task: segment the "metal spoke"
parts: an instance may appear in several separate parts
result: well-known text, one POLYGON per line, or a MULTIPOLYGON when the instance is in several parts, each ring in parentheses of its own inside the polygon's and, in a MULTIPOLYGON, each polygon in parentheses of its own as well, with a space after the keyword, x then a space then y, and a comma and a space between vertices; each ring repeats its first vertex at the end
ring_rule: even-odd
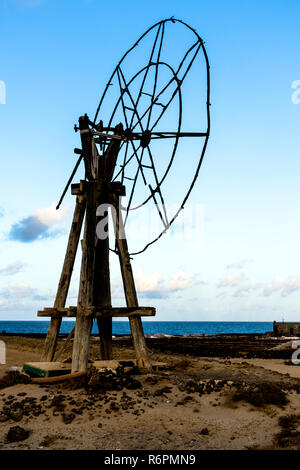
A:
MULTIPOLYGON (((166 104, 161 113, 152 127, 151 130, 156 126, 163 115, 167 109, 170 104, 173 100, 177 93, 179 88, 179 84, 177 84, 177 87, 173 93, 172 97, 171 98, 167 104, 166 104)), ((199 51, 201 46, 199 46, 196 51, 193 58, 188 67, 183 77, 181 78, 180 82, 180 86, 181 86, 187 74, 199 51)))
MULTIPOLYGON (((126 224, 127 220, 131 204, 133 197, 134 192, 138 177, 139 171, 139 167, 136 173, 132 187, 131 192, 129 199, 129 201, 126 210, 126 216, 124 222, 124 227, 126 224)), ((140 160, 142 160, 144 151, 144 147, 143 149, 142 147, 141 158, 140 160)))
MULTIPOLYGON (((155 70, 155 76, 153 85, 153 89, 151 99, 151 106, 154 102, 154 98, 156 90, 157 85, 158 73, 158 66, 160 59, 161 52, 164 34, 164 25, 163 23, 162 30, 160 44, 158 53, 156 61, 155 70)), ((152 109, 153 109, 152 106, 151 107, 149 111, 146 128, 147 129, 149 128, 149 124, 151 119, 152 109)))
MULTIPOLYGON (((132 99, 131 95, 128 89, 123 72, 121 70, 119 66, 118 72, 118 76, 120 89, 122 94, 123 89, 121 85, 120 72, 122 76, 122 77, 125 87, 125 89, 130 98, 131 99, 132 99)), ((132 146, 138 163, 139 169, 141 172, 144 182, 145 186, 147 184, 146 181, 142 167, 141 163, 141 159, 138 158, 137 152, 135 147, 132 141, 130 141, 132 146)), ((122 96, 122 104, 123 112, 126 123, 126 127, 128 128, 128 122, 124 104, 123 93, 122 96)), ((138 113, 135 107, 134 112, 138 113)), ((142 130, 142 126, 141 124, 141 128, 142 130)))
MULTIPOLYGON (((152 104, 147 108, 143 115, 141 116, 141 120, 145 116, 154 103, 155 104, 158 99, 166 90, 171 84, 175 79, 177 83, 177 87, 173 93, 171 98, 168 103, 164 106, 163 110, 158 118, 152 127, 151 130, 152 131, 159 121, 173 100, 182 84, 199 51, 202 44, 200 42, 200 44, 195 53, 192 60, 189 65, 187 70, 184 75, 179 81, 178 77, 178 73, 180 70, 184 62, 184 60, 182 60, 179 66, 179 67, 172 78, 156 97, 152 104)), ((193 45, 191 49, 196 46, 199 42, 199 41, 193 45)), ((132 130, 134 130, 137 124, 137 122, 132 128, 132 130)), ((184 57, 184 59, 187 55, 187 53, 184 57)))
MULTIPOLYGON (((151 185, 149 185, 150 191, 152 195, 155 205, 156 208, 159 214, 161 221, 162 221, 165 228, 168 228, 169 226, 167 219, 167 217, 166 220, 167 221, 165 221, 159 208, 159 206, 156 199, 155 195, 155 191, 152 189, 151 185)), ((165 208, 164 209, 165 215, 166 218, 166 213, 165 208)), ((164 208, 164 204, 163 206, 164 208)))
MULTIPOLYGON (((151 51, 150 59, 149 59, 143 79, 141 87, 139 91, 138 97, 136 102, 135 103, 135 108, 137 108, 138 104, 142 94, 143 94, 143 89, 152 61, 152 60, 156 46, 162 24, 160 23, 155 39, 153 47, 151 51)), ((132 116, 130 124, 130 128, 131 128, 133 121, 133 115, 132 116)), ((164 25, 163 23, 163 27, 164 29, 164 25)))
MULTIPOLYGON (((153 172, 156 184, 156 190, 154 191, 157 191, 160 197, 165 212, 165 206, 163 197, 160 190, 160 183, 159 183, 155 167, 154 162, 151 151, 150 150, 148 145, 147 148, 149 155, 151 163, 151 167, 153 172)), ((121 70, 120 70, 124 84, 126 88, 126 90, 132 102, 134 107, 135 107, 135 105, 132 98, 131 94, 126 83, 125 78, 121 70)), ((141 164, 143 155, 143 150, 142 153, 140 160, 138 160, 139 166, 139 171, 140 169, 143 176, 144 182, 146 185, 146 182, 142 168, 141 164)), ((126 219, 125 222, 126 222, 130 208, 132 198, 131 196, 127 209, 126 219)), ((134 189, 136 185, 136 181, 138 177, 139 172, 138 170, 135 178, 136 178, 133 189, 134 189)), ((141 120, 139 120, 141 129, 143 130, 143 126, 142 125, 141 120)), ((135 112, 136 112, 138 119, 139 115, 137 109, 135 108, 135 112)), ((151 194, 153 198, 153 191, 151 191, 151 194)), ((166 212, 165 215, 167 221, 167 217, 166 212)), ((161 46, 160 48, 159 52, 160 54, 161 46)), ((138 205, 135 209, 139 207, 138 205)), ((132 142, 133 147, 134 149, 134 146, 132 142)), ((138 159, 137 154, 136 157, 138 159)), ((149 200, 149 198, 146 199, 149 200)))
MULTIPOLYGON (((127 164, 122 165, 121 164, 122 168, 114 177, 113 180, 114 182, 119 175, 120 175, 124 168, 128 165, 135 155, 135 153, 133 153, 129 158, 126 163, 127 164)), ((135 150, 137 151, 139 150, 141 146, 140 146, 135 150)))

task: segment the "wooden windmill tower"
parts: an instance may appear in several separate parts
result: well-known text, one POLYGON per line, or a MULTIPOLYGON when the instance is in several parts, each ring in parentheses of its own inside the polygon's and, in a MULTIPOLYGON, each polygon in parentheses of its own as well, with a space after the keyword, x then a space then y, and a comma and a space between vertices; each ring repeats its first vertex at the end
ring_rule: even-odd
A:
MULTIPOLYGON (((89 342, 93 319, 97 320, 100 336, 101 353, 102 359, 112 359, 112 317, 129 317, 133 342, 139 368, 150 371, 151 366, 148 356, 141 319, 141 315, 155 315, 155 308, 139 307, 121 214, 119 198, 125 194, 125 187, 118 182, 111 182, 114 171, 121 140, 116 137, 112 138, 106 151, 100 159, 91 130, 89 118, 85 115, 79 119, 79 127, 82 145, 81 154, 84 158, 87 181, 82 181, 78 184, 72 185, 72 194, 76 195, 76 205, 66 255, 55 301, 54 308, 49 309, 39 312, 39 316, 50 315, 51 321, 45 344, 42 360, 49 361, 53 360, 62 317, 76 317, 76 325, 74 337, 72 365, 72 372, 86 370, 88 361, 89 342), (116 210, 113 218, 117 250, 119 259, 127 307, 123 308, 111 308, 111 298, 109 264, 109 238, 99 239, 96 232, 96 227, 100 218, 96 216, 97 208, 103 205, 110 205, 116 210), (82 243, 82 258, 78 299, 77 307, 64 308, 69 287, 84 216, 85 215, 84 235, 82 243)), ((117 126, 114 136, 121 136, 122 126, 117 126)))
MULTIPOLYGON (((57 341, 63 317, 76 317, 76 324, 67 341, 73 336, 72 372, 85 371, 88 366, 89 343, 93 321, 96 320, 99 327, 101 358, 107 360, 112 359, 112 317, 128 317, 138 366, 142 370, 151 370, 142 324, 141 317, 155 315, 154 307, 139 307, 127 242, 125 236, 121 199, 125 194, 125 180, 131 184, 125 222, 128 217, 139 176, 149 193, 137 207, 153 202, 162 225, 162 230, 140 253, 157 240, 167 230, 183 207, 197 178, 208 141, 210 124, 209 111, 209 65, 203 41, 191 27, 181 21, 173 18, 161 21, 147 30, 132 48, 126 52, 114 71, 105 89, 93 121, 85 115, 79 119, 79 127, 75 126, 75 130, 80 132, 81 148, 74 151, 80 156, 59 203, 59 206, 82 160, 85 166, 85 180, 71 186, 71 193, 76 196, 76 204, 65 257, 54 306, 38 312, 39 317, 51 316, 51 320, 43 351, 42 362, 55 361, 57 341), (179 142, 187 138, 204 139, 200 155, 189 188, 186 192, 178 211, 168 218, 161 189, 162 184, 171 168, 179 142), (182 129, 182 87, 187 75, 201 51, 206 73, 206 129, 202 132, 188 132, 182 129), (97 231, 98 224, 104 223, 106 206, 112 207, 115 242, 115 251, 119 259, 127 307, 112 308, 109 263, 109 233, 106 225, 106 236, 101 237, 97 231), (176 65, 169 65, 162 57, 167 26, 172 28, 175 23, 192 35, 193 41, 176 65), (127 58, 134 52, 139 44, 149 38, 152 42, 146 63, 130 80, 125 78, 124 70, 127 58), (65 307, 78 245, 83 224, 82 257, 77 307, 65 307), (163 175, 159 176, 151 145, 164 140, 172 143, 171 156, 163 175), (118 93, 112 113, 105 128, 98 117, 105 107, 112 85, 117 86, 118 93), (177 124, 175 132, 161 130, 161 124, 173 102, 177 99, 177 124), (171 79, 166 83, 160 84, 159 78, 161 69, 169 73, 171 79), (129 177, 126 171, 134 163, 133 177, 129 177), (121 163, 119 171, 117 162, 121 163)), ((175 111, 171 111, 173 120, 175 111)))

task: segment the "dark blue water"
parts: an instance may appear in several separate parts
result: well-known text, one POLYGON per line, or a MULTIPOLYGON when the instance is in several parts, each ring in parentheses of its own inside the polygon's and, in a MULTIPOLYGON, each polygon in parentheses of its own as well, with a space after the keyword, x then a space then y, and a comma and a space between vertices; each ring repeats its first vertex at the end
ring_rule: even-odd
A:
MULTIPOLYGON (((154 334, 158 333, 179 335, 192 334, 221 334, 238 333, 242 334, 247 333, 264 333, 268 331, 272 331, 273 327, 272 322, 190 322, 168 321, 144 321, 143 324, 145 334, 154 334)), ((0 321, 0 332, 5 331, 8 333, 47 333, 49 324, 49 321, 0 321)), ((113 335, 119 335, 130 334, 129 323, 124 321, 113 321, 113 335)), ((75 323, 74 321, 66 321, 62 323, 60 333, 69 333, 73 327, 75 323)), ((98 333, 96 324, 94 324, 92 332, 98 333)))

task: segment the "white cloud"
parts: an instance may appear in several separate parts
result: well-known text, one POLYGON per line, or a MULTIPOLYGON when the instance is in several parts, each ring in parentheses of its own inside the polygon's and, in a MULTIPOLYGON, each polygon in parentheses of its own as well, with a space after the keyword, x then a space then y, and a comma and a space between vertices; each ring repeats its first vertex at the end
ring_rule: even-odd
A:
POLYGON ((226 266, 226 269, 243 269, 245 266, 253 261, 252 259, 245 259, 238 262, 230 264, 226 266))
POLYGON ((161 274, 157 272, 148 274, 146 273, 142 270, 135 270, 135 281, 137 290, 141 292, 150 292, 159 290, 162 288, 162 284, 163 278, 161 274))
MULTIPOLYGON (((137 292, 141 297, 154 298, 164 298, 168 297, 170 293, 181 291, 202 283, 196 279, 196 275, 182 271, 175 272, 169 279, 164 279, 161 273, 157 272, 151 273, 146 273, 142 270, 138 269, 134 271, 134 276, 137 292)), ((122 283, 120 279, 118 279, 113 282, 114 295, 120 295, 122 288, 122 283)))
POLYGON ((240 297, 253 291, 254 290, 259 289, 261 286, 261 284, 246 284, 248 285, 243 285, 239 287, 238 288, 235 292, 234 295, 234 297, 240 297))
POLYGON ((281 297, 285 297, 300 289, 300 278, 298 277, 294 277, 287 280, 279 276, 275 276, 275 277, 271 283, 263 290, 263 295, 265 296, 269 296, 275 292, 281 292, 281 297))
POLYGON ((0 295, 5 298, 11 298, 13 297, 18 299, 34 295, 35 289, 24 283, 20 283, 13 286, 10 286, 5 288, 0 291, 0 295))
POLYGON ((243 273, 239 273, 241 274, 238 274, 226 276, 220 279, 219 284, 218 282, 217 287, 224 287, 231 286, 235 286, 239 283, 238 282, 245 279, 245 275, 243 273))
POLYGON ((45 208, 37 209, 32 215, 38 219, 41 223, 49 227, 51 226, 59 223, 68 217, 69 213, 67 209, 63 208, 56 210, 56 204, 52 203, 49 207, 45 208))
POLYGON ((23 271, 23 269, 26 265, 23 263, 19 261, 17 261, 15 262, 10 264, 0 269, 0 275, 5 276, 13 275, 18 273, 19 272, 23 271))
POLYGON ((48 208, 41 208, 35 211, 29 216, 12 225, 9 234, 9 239, 27 243, 29 243, 39 239, 52 238, 61 233, 59 229, 53 229, 54 226, 59 224, 69 216, 69 211, 66 209, 61 209, 57 211, 55 203, 52 203, 48 208))
POLYGON ((171 291, 183 290, 190 287, 194 284, 196 280, 195 278, 195 274, 187 273, 183 271, 179 271, 179 272, 174 273, 167 283, 167 289, 171 291))
POLYGON ((23 283, 19 283, 17 284, 8 286, 4 288, 0 289, 0 309, 9 311, 14 310, 21 310, 25 308, 32 308, 34 309, 38 307, 41 301, 50 301, 49 305, 53 304, 54 294, 50 291, 44 294, 40 293, 38 289, 34 288, 27 284, 23 283))

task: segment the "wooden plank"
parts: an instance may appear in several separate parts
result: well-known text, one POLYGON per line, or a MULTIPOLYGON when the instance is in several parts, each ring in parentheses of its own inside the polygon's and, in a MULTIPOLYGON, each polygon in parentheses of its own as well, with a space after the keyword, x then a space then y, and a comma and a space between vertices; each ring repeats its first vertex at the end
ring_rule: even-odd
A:
MULTIPOLYGON (((138 307, 138 301, 135 286, 125 234, 121 212, 120 210, 119 197, 114 197, 113 202, 116 212, 113 218, 118 253, 122 277, 124 288, 127 307, 138 307)), ((139 370, 152 371, 151 364, 149 359, 143 329, 141 318, 140 316, 133 316, 129 318, 132 337, 138 364, 139 370)))
MULTIPOLYGON (((81 197, 77 197, 72 224, 70 231, 66 253, 60 279, 54 304, 54 308, 64 307, 66 301, 77 250, 85 211, 85 200, 81 197)), ((52 361, 54 357, 58 336, 61 324, 61 317, 53 318, 51 320, 49 328, 45 342, 41 360, 46 361, 52 361)))
POLYGON ((94 307, 95 309, 92 314, 93 315, 97 318, 98 317, 104 316, 115 317, 122 317, 145 316, 155 316, 156 310, 155 312, 155 308, 147 307, 134 307, 130 308, 126 307, 122 308, 103 308, 99 309, 98 307, 94 307))
POLYGON ((76 314, 77 308, 66 308, 62 309, 52 308, 48 308, 50 309, 46 309, 37 312, 37 316, 40 317, 45 317, 60 318, 60 319, 64 317, 76 317, 76 314))
POLYGON ((80 280, 77 311, 72 360, 72 373, 87 370, 90 336, 93 319, 84 315, 84 312, 87 306, 92 305, 93 299, 94 272, 95 254, 96 219, 96 182, 89 182, 88 186, 86 210, 85 230, 84 234, 82 258, 80 280))

